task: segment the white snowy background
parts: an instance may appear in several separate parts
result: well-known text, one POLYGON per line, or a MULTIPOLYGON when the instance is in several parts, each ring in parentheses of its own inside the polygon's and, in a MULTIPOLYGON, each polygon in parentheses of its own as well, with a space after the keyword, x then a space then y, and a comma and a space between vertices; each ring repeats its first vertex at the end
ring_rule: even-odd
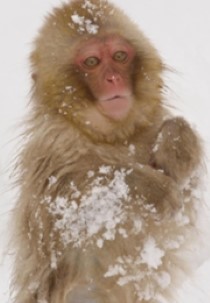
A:
MULTIPOLYGON (((194 124, 202 136, 205 144, 207 159, 210 151, 210 0, 115 0, 114 2, 124 9, 127 13, 141 28, 153 42, 166 63, 177 72, 167 77, 167 84, 171 90, 169 95, 170 103, 178 109, 178 114, 186 117, 190 122, 194 124)), ((0 16, 0 42, 0 153, 0 303, 10 303, 8 296, 10 264, 6 246, 6 242, 8 238, 9 225, 7 223, 9 212, 13 205, 15 193, 10 187, 11 160, 15 153, 17 146, 18 127, 24 115, 26 106, 29 99, 30 83, 30 77, 28 65, 28 56, 31 49, 31 43, 46 14, 50 11, 53 6, 58 5, 63 1, 57 0, 7 0, 1 5, 0 16)), ((183 287, 177 297, 177 303, 185 302, 194 303, 210 303, 210 256, 207 255, 195 274, 183 287)), ((206 202, 209 203, 210 191, 207 184, 206 202)), ((205 240, 209 242, 210 238, 205 240)))

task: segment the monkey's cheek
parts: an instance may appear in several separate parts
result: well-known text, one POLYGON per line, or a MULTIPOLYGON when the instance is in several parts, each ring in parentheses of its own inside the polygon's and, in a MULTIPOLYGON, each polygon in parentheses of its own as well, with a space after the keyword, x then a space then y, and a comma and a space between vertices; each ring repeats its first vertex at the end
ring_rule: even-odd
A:
POLYGON ((133 102, 132 98, 119 97, 111 100, 102 100, 104 101, 99 100, 97 104, 98 110, 104 115, 114 120, 118 121, 125 119, 128 115, 132 107, 133 103, 133 102))

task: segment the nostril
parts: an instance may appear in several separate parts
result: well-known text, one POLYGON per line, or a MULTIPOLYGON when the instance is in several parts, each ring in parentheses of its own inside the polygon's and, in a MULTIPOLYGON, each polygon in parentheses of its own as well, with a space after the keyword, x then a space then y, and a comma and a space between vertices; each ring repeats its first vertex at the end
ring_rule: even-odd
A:
POLYGON ((116 83, 120 81, 120 76, 117 74, 110 74, 112 75, 107 75, 106 80, 108 81, 106 82, 112 83, 116 83))
POLYGON ((111 76, 107 76, 107 81, 110 82, 114 82, 115 80, 115 76, 113 75, 111 76))

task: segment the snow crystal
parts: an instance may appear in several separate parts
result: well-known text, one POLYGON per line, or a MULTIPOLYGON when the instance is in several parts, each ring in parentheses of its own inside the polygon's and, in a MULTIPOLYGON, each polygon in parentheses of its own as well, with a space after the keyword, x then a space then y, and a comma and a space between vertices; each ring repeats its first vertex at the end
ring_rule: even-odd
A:
POLYGON ((126 273, 126 272, 122 266, 123 265, 113 265, 115 266, 110 266, 108 271, 105 273, 104 277, 111 277, 116 275, 120 275, 124 276, 126 273))
POLYGON ((49 183, 49 187, 50 187, 56 183, 57 182, 57 178, 54 176, 52 176, 48 178, 49 183))
POLYGON ((141 253, 142 263, 143 263, 147 264, 149 268, 153 268, 157 269, 162 263, 162 258, 164 255, 165 254, 163 250, 162 250, 157 247, 155 239, 153 237, 149 236, 147 240, 145 241, 144 245, 143 250, 141 253))
POLYGON ((179 241, 171 240, 167 240, 164 246, 165 249, 167 250, 171 250, 178 249, 180 247, 180 243, 179 241))
POLYGON ((82 17, 78 15, 72 15, 71 17, 72 21, 76 24, 81 25, 83 26, 84 22, 84 17, 82 17))
POLYGON ((99 26, 98 25, 93 23, 90 19, 85 19, 85 17, 84 16, 80 16, 77 14, 75 14, 71 16, 71 18, 74 24, 79 25, 78 30, 80 33, 83 32, 87 31, 89 34, 93 34, 93 35, 98 33, 99 26))
POLYGON ((103 246, 104 241, 102 239, 98 239, 96 243, 96 245, 100 248, 104 247, 103 246))
POLYGON ((135 145, 131 144, 130 144, 128 148, 129 152, 129 155, 135 155, 136 150, 135 145))
POLYGON ((160 274, 155 275, 155 278, 159 285, 162 289, 165 289, 170 285, 171 281, 171 277, 167 272, 163 271, 159 273, 160 274))
MULTIPOLYGON (((129 189, 125 181, 125 178, 128 173, 125 169, 112 171, 113 177, 109 179, 109 182, 106 181, 107 185, 102 184, 106 177, 99 176, 92 181, 86 194, 82 195, 73 182, 70 183, 70 187, 72 192, 71 199, 59 196, 53 201, 46 196, 45 202, 48 204, 48 211, 55 217, 54 230, 58 231, 64 246, 72 242, 75 246, 79 246, 92 237, 102 231, 101 239, 97 243, 98 247, 102 247, 104 240, 114 240, 117 230, 123 237, 127 237, 126 231, 122 229, 118 230, 117 225, 124 222, 126 219, 126 213, 123 209, 123 204, 124 200, 129 201, 129 189), (79 204, 73 199, 80 198, 80 202, 79 204)), ((102 174, 111 173, 111 167, 102 166, 99 170, 102 174)))
POLYGON ((155 153, 158 151, 160 143, 162 142, 163 138, 162 132, 161 134, 160 132, 157 138, 156 143, 154 146, 152 151, 155 153))
POLYGON ((98 7, 97 6, 93 4, 88 0, 85 0, 83 6, 82 4, 82 8, 94 10, 98 7))
POLYGON ((126 229, 122 228, 119 228, 118 230, 119 234, 123 236, 123 238, 128 238, 128 235, 126 229))
POLYGON ((97 22, 102 22, 106 19, 108 15, 112 15, 114 14, 114 10, 107 7, 106 1, 100 1, 98 5, 93 4, 90 0, 85 0, 81 6, 82 10, 80 12, 80 15, 76 10, 71 17, 71 21, 73 21, 69 23, 69 26, 74 29, 75 27, 80 34, 86 32, 93 35, 97 34, 99 29, 99 26, 97 22), (84 11, 84 16, 82 12, 82 11, 84 11))
POLYGON ((183 226, 186 225, 190 223, 190 220, 188 216, 183 213, 179 212, 175 215, 175 217, 176 221, 179 226, 183 226))
POLYGON ((100 174, 105 174, 105 175, 110 173, 112 169, 111 166, 107 166, 104 165, 100 166, 99 171, 100 174))
POLYGON ((149 284, 145 285, 145 286, 144 290, 140 290, 142 291, 138 292, 138 296, 141 301, 151 301, 152 298, 153 300, 154 295, 154 291, 153 286, 152 284, 149 284))
POLYGON ((180 136, 177 137, 172 140, 175 142, 180 141, 181 137, 180 139, 180 136))
POLYGON ((90 34, 97 34, 99 27, 97 24, 93 24, 91 20, 86 20, 85 23, 87 32, 90 34))
POLYGON ((59 114, 66 115, 68 114, 66 111, 61 108, 59 108, 58 111, 59 114))
POLYGON ((39 286, 39 283, 37 282, 31 282, 28 287, 28 289, 31 293, 35 293, 37 290, 39 286))
MULTIPOLYGON (((144 209, 147 210, 148 213, 153 213, 153 214, 157 213, 157 209, 156 209, 154 204, 150 204, 146 201, 146 199, 142 194, 141 198, 145 201, 147 202, 144 204, 144 209)), ((150 202, 152 203, 152 201, 150 202)))
POLYGON ((57 269, 57 257, 55 252, 53 251, 51 251, 51 268, 53 269, 57 269))
POLYGON ((132 275, 127 275, 123 277, 121 277, 118 279, 117 284, 122 287, 123 286, 127 284, 136 280, 136 279, 137 278, 132 275))
POLYGON ((68 107, 71 108, 71 106, 69 106, 66 102, 62 101, 61 106, 62 107, 66 107, 64 108, 68 107))
POLYGON ((65 91, 67 91, 71 94, 75 92, 76 90, 74 87, 69 85, 70 86, 65 86, 65 91))
MULTIPOLYGON (((79 191, 77 187, 74 183, 73 180, 70 184, 70 189, 72 190, 71 199, 76 199, 80 197, 81 196, 81 192, 79 191)), ((72 208, 73 206, 76 210, 77 208, 77 204, 75 204, 75 201, 72 201, 72 208)))
POLYGON ((139 233, 142 229, 142 224, 143 224, 141 220, 139 219, 134 219, 133 223, 134 227, 134 232, 135 234, 139 234, 139 233))
POLYGON ((95 175, 94 171, 88 171, 87 175, 89 179, 90 178, 91 178, 95 175))

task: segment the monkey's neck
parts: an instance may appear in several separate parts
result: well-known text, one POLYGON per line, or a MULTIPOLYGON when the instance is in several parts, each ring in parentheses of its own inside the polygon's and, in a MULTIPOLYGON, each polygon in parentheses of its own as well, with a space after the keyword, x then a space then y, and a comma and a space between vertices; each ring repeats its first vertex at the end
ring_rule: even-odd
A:
POLYGON ((99 142, 113 143, 114 142, 123 142, 133 136, 135 132, 144 131, 148 128, 150 128, 155 122, 158 126, 158 120, 162 121, 163 112, 157 109, 157 112, 150 115, 151 119, 148 119, 148 115, 146 116, 143 112, 138 109, 134 108, 129 114, 126 119, 120 121, 116 121, 112 120, 101 114, 94 108, 89 108, 84 111, 81 116, 77 115, 75 120, 73 116, 73 121, 77 129, 79 124, 79 129, 86 135, 91 138, 92 141, 99 142))

